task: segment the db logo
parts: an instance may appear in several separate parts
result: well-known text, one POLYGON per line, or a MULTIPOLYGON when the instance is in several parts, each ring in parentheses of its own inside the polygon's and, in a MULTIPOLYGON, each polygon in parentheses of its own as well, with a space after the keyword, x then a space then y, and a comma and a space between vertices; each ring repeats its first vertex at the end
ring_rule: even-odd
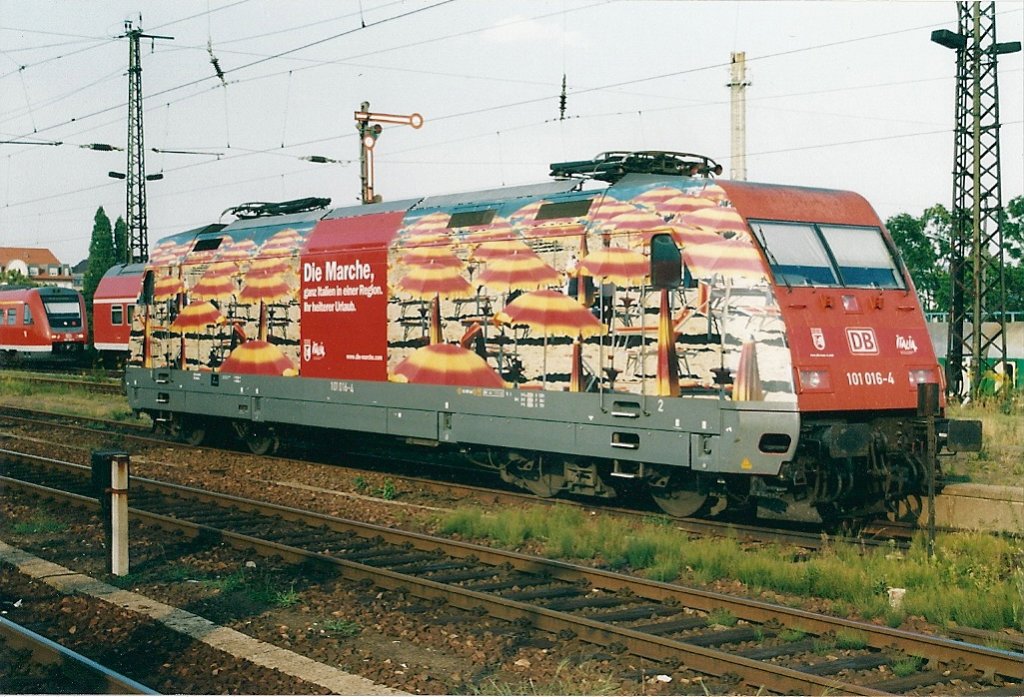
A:
POLYGON ((865 355, 876 355, 880 352, 873 329, 869 328, 847 328, 846 333, 851 353, 865 355))

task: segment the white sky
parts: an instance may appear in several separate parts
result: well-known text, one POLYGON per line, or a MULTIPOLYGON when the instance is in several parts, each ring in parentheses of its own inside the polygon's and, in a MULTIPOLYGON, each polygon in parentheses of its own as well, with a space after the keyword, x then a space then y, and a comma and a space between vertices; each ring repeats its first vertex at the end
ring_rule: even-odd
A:
MULTIPOLYGON (((376 147, 376 191, 389 200, 545 181, 552 161, 584 159, 604 150, 659 149, 707 154, 730 169, 729 53, 743 50, 747 57, 747 164, 749 180, 855 190, 869 198, 883 219, 901 211, 917 215, 933 203, 951 204, 955 53, 929 41, 932 28, 958 29, 954 2, 743 2, 560 0, 259 0, 91 1, 0 0, 0 139, 60 140, 63 147, 0 145, 0 246, 48 246, 62 261, 73 264, 86 257, 95 209, 102 204, 112 219, 125 214, 124 182, 106 177, 109 170, 125 171, 125 153, 79 149, 82 143, 126 144, 127 40, 114 38, 141 12, 143 30, 175 38, 142 47, 146 148, 220 152, 220 157, 147 153, 146 173, 164 172, 166 179, 148 184, 150 240, 218 220, 222 210, 240 202, 326 196, 336 205, 356 204, 359 194, 358 143, 352 114, 366 100, 374 112, 423 114, 424 127, 387 126, 376 147), (558 98, 563 72, 569 87, 567 119, 559 121, 558 98), (226 74, 226 89, 216 78, 207 53, 208 41, 226 74), (299 158, 319 154, 345 164, 313 164, 299 158)), ((1021 53, 999 58, 1003 203, 1024 192, 1024 84, 1021 53)), ((1024 39, 1024 1, 997 1, 998 42, 1024 39)))

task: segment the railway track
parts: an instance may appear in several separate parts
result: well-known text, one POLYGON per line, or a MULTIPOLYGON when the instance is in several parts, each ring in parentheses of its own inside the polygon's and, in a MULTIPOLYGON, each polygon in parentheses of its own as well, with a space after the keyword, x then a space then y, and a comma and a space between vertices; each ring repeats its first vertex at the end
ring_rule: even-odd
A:
MULTIPOLYGON (((824 536, 812 526, 793 524, 776 527, 754 524, 726 517, 715 519, 690 518, 671 520, 674 527, 689 534, 704 536, 730 536, 753 542, 787 544, 813 550, 840 541, 855 543, 865 548, 886 547, 907 548, 915 529, 907 524, 879 521, 864 528, 856 538, 824 536)), ((403 489, 427 492, 445 500, 456 501, 469 499, 510 506, 525 505, 556 505, 595 509, 630 517, 663 516, 660 511, 642 501, 632 508, 613 506, 601 501, 566 498, 547 499, 510 489, 495 477, 494 486, 489 487, 460 483, 447 476, 437 479, 395 474, 394 458, 363 456, 360 464, 371 469, 386 472, 400 482, 403 489)), ((168 445, 186 450, 198 449, 178 441, 144 432, 142 428, 118 422, 88 419, 99 424, 99 428, 88 427, 65 415, 52 415, 18 409, 22 416, 3 409, 3 417, 15 422, 52 428, 55 422, 62 428, 107 439, 112 432, 138 445, 142 453, 151 448, 161 448, 161 458, 166 458, 168 445)), ((262 456, 270 460, 301 465, 305 460, 295 461, 288 458, 262 456)), ((479 471, 453 468, 454 473, 465 472, 473 478, 479 479, 479 471)), ((422 462, 405 462, 412 471, 423 471, 422 462)), ((317 459, 315 451, 303 454, 308 458, 317 459)), ((201 450, 211 450, 210 446, 202 446, 201 450)))
POLYGON ((7 694, 49 693, 104 694, 160 694, 155 691, 117 672, 107 668, 36 633, 0 616, 0 654, 6 658, 8 665, 17 667, 17 674, 9 676, 2 681, 3 692, 7 694))
MULTIPOLYGON (((383 588, 401 588, 428 601, 441 602, 470 619, 475 611, 563 636, 573 636, 611 651, 625 651, 665 665, 680 665, 713 677, 724 688, 746 692, 871 694, 898 693, 934 685, 947 694, 952 684, 969 693, 992 690, 1017 695, 1024 686, 1024 654, 892 629, 734 597, 439 538, 351 521, 265 503, 136 478, 131 485, 131 517, 194 537, 213 535, 230 543, 294 562, 324 564, 349 579, 369 582, 383 588)), ((97 505, 89 488, 89 469, 79 465, 5 452, 2 466, 3 484, 93 507, 97 505)))

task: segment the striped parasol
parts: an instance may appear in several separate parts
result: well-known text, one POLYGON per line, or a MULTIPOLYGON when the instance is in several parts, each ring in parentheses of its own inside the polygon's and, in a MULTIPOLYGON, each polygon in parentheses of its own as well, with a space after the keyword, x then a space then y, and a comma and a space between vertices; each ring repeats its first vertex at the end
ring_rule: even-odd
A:
POLYGON ((488 288, 496 292, 508 293, 514 290, 532 290, 546 286, 555 285, 561 283, 561 275, 553 268, 541 259, 536 253, 530 251, 511 254, 489 260, 485 265, 479 276, 479 281, 488 288))
POLYGON ((261 251, 261 256, 253 261, 248 268, 248 273, 259 273, 268 275, 285 274, 293 269, 290 257, 284 256, 275 256, 265 257, 261 251))
POLYGON ((509 256, 518 253, 529 253, 533 251, 525 242, 520 239, 501 239, 503 240, 485 241, 478 245, 471 255, 472 258, 479 261, 486 261, 497 258, 509 256))
POLYGON ((507 220, 495 218, 489 225, 477 226, 472 226, 461 228, 463 242, 473 244, 490 241, 513 239, 517 236, 517 232, 507 220))
POLYGON ((464 262, 455 254, 453 248, 449 244, 442 245, 407 247, 402 248, 398 260, 401 265, 413 265, 428 264, 436 266, 446 266, 460 269, 464 267, 464 262))
POLYGON ((153 295, 155 301, 160 302, 173 299, 185 291, 184 283, 181 278, 174 276, 164 276, 155 281, 153 295))
MULTIPOLYGON (((226 320, 217 308, 209 302, 198 302, 189 305, 182 309, 170 326, 171 330, 181 333, 183 338, 186 333, 200 334, 208 327, 225 324, 226 320)), ((185 350, 185 342, 182 343, 181 363, 183 370, 187 365, 185 350)))
POLYGON ((219 371, 223 373, 234 373, 285 376, 295 376, 297 372, 291 360, 286 357, 278 348, 263 340, 251 340, 244 343, 235 348, 220 367, 219 371))
POLYGON ((294 297, 295 292, 282 273, 270 274, 258 271, 250 271, 244 276, 242 289, 238 297, 240 304, 275 303, 290 300, 294 297))
POLYGON ((419 348, 396 366, 395 376, 410 383, 441 385, 504 388, 504 380, 480 356, 458 345, 439 343, 419 348))
POLYGON ((547 336, 593 336, 606 332, 606 326, 596 319, 591 312, 569 296, 555 290, 536 290, 520 296, 507 305, 496 317, 500 321, 513 324, 523 324, 547 336))
POLYGON ((286 255, 296 252, 303 238, 302 234, 293 228, 287 228, 279 231, 270 237, 261 245, 260 250, 261 255, 271 256, 286 255))
POLYGON ((714 201, 701 197, 682 194, 659 202, 657 210, 659 214, 669 221, 679 219, 684 214, 710 207, 715 205, 714 201))
POLYGON ((198 332, 210 326, 224 324, 226 320, 217 308, 209 302, 198 302, 189 305, 182 309, 170 326, 170 329, 182 333, 198 332))
MULTIPOLYGON (((599 335, 607 332, 607 327, 596 318, 576 300, 560 292, 551 290, 539 290, 521 295, 510 303, 494 317, 497 321, 509 324, 521 324, 542 333, 544 342, 543 351, 542 382, 546 388, 547 345, 549 336, 565 336, 577 338, 599 335)), ((579 376, 570 378, 570 384, 579 385, 579 376)), ((574 360, 573 365, 574 372, 578 367, 574 360)))
POLYGON ((734 207, 711 206, 681 214, 678 218, 685 224, 721 233, 732 231, 738 233, 747 233, 747 225, 743 218, 734 207))
POLYGON ((632 199, 633 203, 646 209, 660 213, 662 204, 664 202, 680 195, 680 190, 674 187, 658 186, 643 192, 639 194, 632 199))
POLYGON ((438 212, 433 212, 408 221, 398 232, 398 239, 414 238, 433 234, 448 236, 448 224, 451 218, 450 213, 438 212))
POLYGON ((237 290, 235 277, 238 273, 238 266, 232 262, 217 262, 209 266, 204 274, 191 289, 190 296, 193 301, 210 301, 225 302, 231 299, 237 290))
POLYGON ((649 274, 649 265, 647 259, 640 253, 633 250, 615 246, 606 246, 586 256, 580 263, 581 268, 585 269, 590 275, 623 285, 635 283, 640 281, 649 274))
POLYGON ((746 234, 727 239, 715 235, 698 244, 689 245, 683 244, 682 255, 693 278, 707 279, 715 276, 728 277, 743 277, 756 280, 766 276, 766 270, 760 253, 746 234))
POLYGON ((243 239, 231 243, 226 246, 223 245, 215 258, 220 261, 245 261, 256 255, 258 247, 256 243, 251 239, 243 239))
POLYGON ((760 401, 764 399, 764 392, 759 373, 756 342, 752 341, 743 342, 741 350, 732 393, 732 398, 737 401, 760 401))
POLYGON ((442 259, 434 259, 411 265, 408 272, 394 284, 396 290, 418 298, 431 300, 429 334, 430 343, 440 343, 442 339, 440 313, 440 298, 470 298, 474 293, 472 286, 462 275, 463 263, 453 256, 460 263, 456 267, 442 259))

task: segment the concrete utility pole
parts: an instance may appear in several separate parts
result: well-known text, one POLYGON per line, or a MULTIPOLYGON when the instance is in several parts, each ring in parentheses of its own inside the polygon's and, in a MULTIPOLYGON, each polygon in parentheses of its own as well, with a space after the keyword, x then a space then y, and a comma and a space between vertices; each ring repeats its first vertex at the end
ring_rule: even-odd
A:
POLYGON ((997 55, 1020 52, 1021 42, 996 43, 995 2, 958 2, 959 33, 935 29, 930 40, 956 51, 956 87, 950 275, 952 280, 946 370, 948 395, 960 398, 977 395, 984 375, 1006 360, 1005 305, 1005 283, 1004 279, 999 131, 1000 127, 997 70, 997 55), (969 386, 964 384, 965 350, 971 356, 969 386))
POLYGON ((731 82, 727 84, 731 92, 731 164, 730 175, 731 179, 743 181, 747 179, 746 163, 746 122, 745 89, 751 84, 745 80, 745 52, 733 52, 731 56, 731 82))

